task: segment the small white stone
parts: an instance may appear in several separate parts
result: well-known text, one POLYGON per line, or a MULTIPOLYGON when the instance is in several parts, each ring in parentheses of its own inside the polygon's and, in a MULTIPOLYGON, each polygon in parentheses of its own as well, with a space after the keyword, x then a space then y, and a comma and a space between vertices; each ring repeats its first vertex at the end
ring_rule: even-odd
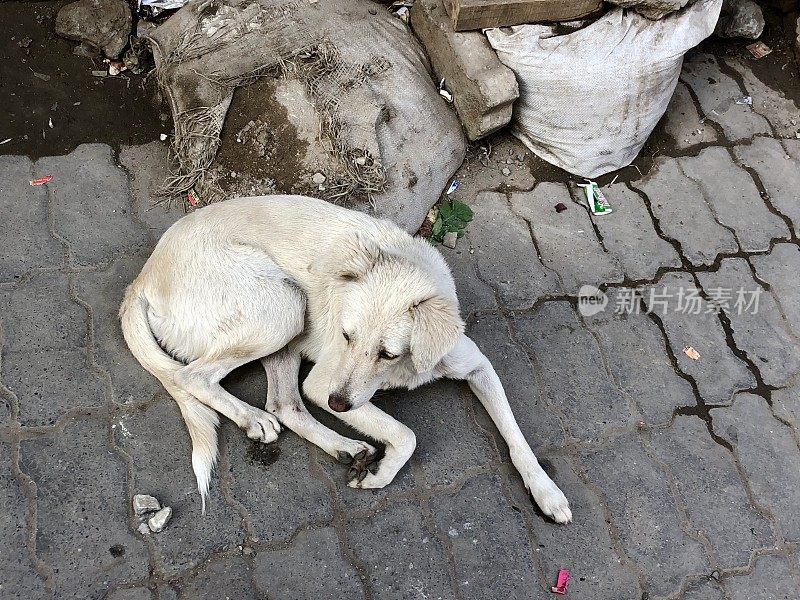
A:
POLYGON ((366 165, 367 160, 366 156, 359 156, 354 161, 357 165, 362 166, 366 165))
POLYGON ((163 134, 162 132, 159 137, 162 142, 167 140, 168 138, 167 134, 163 134))
POLYGON ((443 246, 453 249, 456 247, 457 241, 457 232, 446 232, 443 238, 443 246))
POLYGON ((313 183, 318 185, 323 184, 326 180, 326 176, 320 172, 316 172, 312 177, 312 181, 313 183))
POLYGON ((169 507, 165 507, 160 510, 148 520, 148 526, 152 532, 157 533, 162 531, 169 521, 172 515, 172 509, 169 507))
POLYGON ((511 170, 506 167, 507 168, 503 168, 502 171, 501 171, 504 176, 510 176, 511 174, 511 170))
POLYGON ((147 524, 145 523, 141 523, 138 528, 138 531, 143 535, 148 535, 150 534, 150 530, 147 524))
POLYGON ((147 513, 157 511, 161 509, 161 506, 158 500, 153 496, 142 494, 136 494, 133 498, 133 508, 136 515, 141 516, 147 513))

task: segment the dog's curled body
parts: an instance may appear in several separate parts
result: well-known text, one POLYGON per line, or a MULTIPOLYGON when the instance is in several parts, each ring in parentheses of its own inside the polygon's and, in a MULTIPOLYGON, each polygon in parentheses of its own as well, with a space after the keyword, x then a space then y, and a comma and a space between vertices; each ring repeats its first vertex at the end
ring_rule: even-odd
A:
POLYGON ((267 443, 276 439, 281 423, 340 460, 362 464, 375 451, 368 443, 343 437, 317 422, 305 409, 296 384, 301 356, 316 363, 302 385, 307 398, 387 447, 374 473, 358 467, 350 484, 355 487, 383 487, 389 483, 412 454, 417 442, 411 430, 368 402, 378 389, 415 387, 441 377, 467 379, 508 443, 512 459, 540 508, 559 523, 572 519, 566 499, 539 465, 514 420, 500 381, 488 361, 463 331, 453 278, 442 256, 425 240, 414 238, 392 224, 312 198, 278 195, 230 200, 205 207, 179 220, 164 234, 136 280, 127 289, 120 312, 124 336, 133 354, 148 371, 158 378, 178 403, 193 441, 192 461, 204 507, 212 470, 217 457, 217 412, 233 420, 253 439, 267 443), (235 368, 260 358, 269 380, 265 412, 240 401, 219 386, 222 378, 235 368))

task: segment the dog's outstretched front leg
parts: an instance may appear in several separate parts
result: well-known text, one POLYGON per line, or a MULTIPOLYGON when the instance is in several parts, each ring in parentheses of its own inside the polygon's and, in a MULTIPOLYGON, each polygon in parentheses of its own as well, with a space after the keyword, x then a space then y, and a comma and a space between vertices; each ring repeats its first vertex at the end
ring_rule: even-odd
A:
POLYGON ((449 378, 466 380, 484 407, 508 445, 511 459, 536 503, 545 514, 559 523, 571 522, 572 516, 567 499, 561 491, 544 471, 523 435, 514 417, 501 382, 489 360, 466 335, 462 335, 456 346, 445 358, 439 368, 449 378))
POLYGON ((350 487, 367 489, 382 488, 389 484, 408 461, 416 447, 416 437, 412 430, 377 407, 370 403, 346 412, 335 412, 328 406, 328 392, 324 377, 320 378, 313 370, 303 383, 303 391, 308 399, 362 433, 373 439, 385 444, 385 454, 376 467, 369 471, 363 470, 359 472, 347 483, 350 487))

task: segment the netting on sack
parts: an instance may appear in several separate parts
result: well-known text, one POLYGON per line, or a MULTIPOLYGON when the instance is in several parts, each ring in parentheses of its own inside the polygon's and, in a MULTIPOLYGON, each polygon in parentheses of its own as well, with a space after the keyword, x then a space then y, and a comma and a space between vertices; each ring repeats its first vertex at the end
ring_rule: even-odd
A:
POLYGON ((302 82, 314 105, 319 133, 318 140, 336 160, 338 174, 326 183, 324 197, 392 219, 410 232, 416 229, 464 157, 465 143, 457 118, 439 95, 425 56, 405 24, 369 0, 328 0, 312 3, 307 0, 193 0, 150 34, 160 88, 169 102, 175 124, 175 135, 172 148, 177 168, 165 185, 165 192, 173 196, 195 189, 203 204, 228 197, 211 166, 219 150, 225 121, 236 89, 266 78, 290 76, 302 82))

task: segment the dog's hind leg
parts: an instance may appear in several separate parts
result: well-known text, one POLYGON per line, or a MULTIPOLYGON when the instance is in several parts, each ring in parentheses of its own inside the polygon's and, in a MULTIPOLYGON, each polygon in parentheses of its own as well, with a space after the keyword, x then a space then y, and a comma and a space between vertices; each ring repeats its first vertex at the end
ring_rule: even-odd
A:
POLYGON ((300 395, 298 387, 298 375, 300 364, 300 355, 287 347, 261 359, 268 380, 266 410, 277 417, 281 423, 301 437, 309 441, 341 462, 352 465, 370 460, 375 453, 375 449, 365 442, 344 437, 317 421, 307 410, 300 395))
POLYGON ((544 471, 523 435, 512 412, 501 382, 489 360, 466 335, 462 335, 455 347, 444 359, 441 368, 445 377, 466 380, 480 401, 508 445, 512 462, 522 477, 524 483, 536 503, 546 515, 559 523, 567 523, 573 519, 567 499, 557 486, 544 471))

